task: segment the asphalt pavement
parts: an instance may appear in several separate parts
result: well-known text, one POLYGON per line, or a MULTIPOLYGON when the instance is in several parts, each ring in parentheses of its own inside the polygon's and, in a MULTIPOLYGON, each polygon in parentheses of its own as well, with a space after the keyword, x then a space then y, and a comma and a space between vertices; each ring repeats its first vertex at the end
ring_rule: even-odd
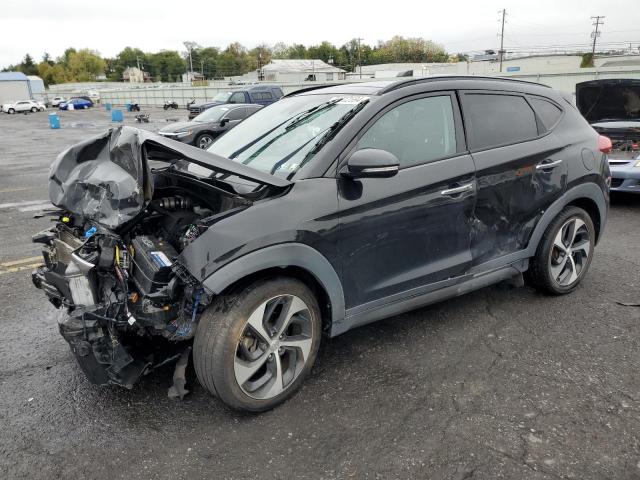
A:
MULTIPOLYGON (((351 331, 337 338, 324 341, 314 372, 296 396, 275 410, 259 415, 243 415, 229 411, 199 386, 192 369, 188 377, 190 393, 183 401, 166 398, 172 372, 170 367, 156 371, 131 390, 90 385, 55 327, 58 312, 31 283, 30 270, 38 263, 39 247, 29 241, 32 234, 50 225, 49 219, 32 217, 48 205, 47 180, 49 165, 62 148, 111 127, 109 112, 99 109, 61 113, 62 129, 50 130, 46 113, 0 117, 0 479, 174 479, 217 478, 225 479, 274 478, 327 479, 357 478, 406 479, 640 479, 640 307, 621 304, 640 303, 640 197, 614 197, 604 238, 596 249, 590 272, 573 295, 550 297, 529 289, 499 285, 351 331)), ((156 131, 170 119, 185 119, 185 109, 167 112, 150 108, 151 122, 141 127, 156 131)), ((125 113, 125 124, 135 125, 132 113, 125 113)))

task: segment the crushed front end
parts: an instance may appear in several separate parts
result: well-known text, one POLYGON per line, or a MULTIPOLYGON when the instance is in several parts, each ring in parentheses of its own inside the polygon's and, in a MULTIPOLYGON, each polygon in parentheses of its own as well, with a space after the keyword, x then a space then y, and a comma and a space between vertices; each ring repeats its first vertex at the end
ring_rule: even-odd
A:
MULTIPOLYGON (((62 153, 52 165, 49 186, 50 199, 59 209, 52 212, 54 226, 34 236, 33 241, 43 245, 44 264, 32 272, 33 283, 46 294, 51 303, 61 310, 59 329, 88 379, 95 384, 115 384, 130 388, 142 376, 160 365, 185 357, 195 333, 199 316, 213 298, 180 262, 180 253, 221 218, 247 208, 252 202, 227 183, 214 178, 221 171, 229 178, 249 167, 235 167, 233 162, 217 157, 208 165, 207 153, 197 150, 173 149, 175 143, 132 128, 122 127, 74 146, 62 153), (185 166, 185 152, 196 156, 196 163, 212 175, 195 177, 185 166), (156 160, 160 168, 149 167, 156 160)), ((252 188, 253 196, 264 190, 252 188)))

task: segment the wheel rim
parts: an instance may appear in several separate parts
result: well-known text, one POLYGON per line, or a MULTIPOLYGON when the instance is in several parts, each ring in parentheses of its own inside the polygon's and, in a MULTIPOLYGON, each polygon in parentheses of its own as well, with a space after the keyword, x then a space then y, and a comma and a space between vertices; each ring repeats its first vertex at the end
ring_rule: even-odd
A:
POLYGON ((265 301, 249 316, 242 335, 237 345, 234 360, 234 370, 236 381, 244 393, 253 398, 264 400, 274 398, 289 388, 304 368, 310 355, 313 341, 313 333, 310 309, 303 300, 293 295, 280 295, 265 301))
POLYGON ((213 138, 207 135, 203 136, 199 139, 198 144, 199 148, 204 149, 208 148, 213 142, 213 138))
POLYGON ((577 282, 583 272, 590 254, 591 246, 591 241, 589 231, 584 221, 578 218, 572 218, 565 223, 558 231, 554 239, 553 245, 550 256, 550 271, 554 281, 561 286, 569 286, 577 282))

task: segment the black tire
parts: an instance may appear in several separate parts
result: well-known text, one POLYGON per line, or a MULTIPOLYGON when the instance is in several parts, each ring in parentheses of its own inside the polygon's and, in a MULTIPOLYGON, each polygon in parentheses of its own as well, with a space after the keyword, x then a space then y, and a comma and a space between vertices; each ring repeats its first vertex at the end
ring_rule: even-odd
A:
MULTIPOLYGON (((535 255, 530 261, 530 265, 527 275, 528 282, 537 289, 555 295, 563 295, 571 292, 577 287, 588 271, 593 255, 593 251, 596 238, 593 222, 588 213, 579 207, 565 207, 547 228, 539 244, 535 255), (557 247, 554 247, 554 242, 561 229, 574 220, 584 222, 581 235, 588 236, 589 246, 587 256, 581 260, 580 269, 576 274, 576 278, 565 285, 558 280, 552 272, 554 264, 559 266, 562 261, 557 259, 557 247)), ((577 271, 575 259, 570 262, 573 266, 574 271, 577 271)), ((566 272, 572 271, 571 267, 566 272)))
POLYGON ((216 138, 210 133, 205 133, 207 132, 200 134, 196 137, 196 138, 194 142, 194 146, 199 147, 197 148, 205 149, 209 147, 213 142, 216 138))
POLYGON ((9 108, 8 111, 9 114, 13 114, 15 113, 15 109, 11 108, 9 108))
MULTIPOLYGON (((301 282, 295 279, 284 277, 260 280, 235 293, 222 297, 202 315, 195 337, 193 355, 195 370, 200 383, 215 396, 232 409, 251 412, 262 412, 273 408, 288 399, 298 390, 310 371, 316 359, 321 339, 321 316, 317 301, 311 290, 301 282), (305 361, 288 385, 277 395, 270 398, 255 398, 247 393, 238 383, 235 371, 235 363, 247 334, 249 316, 267 302, 282 295, 297 297, 307 305, 309 314, 304 320, 309 323, 311 336, 309 352, 305 361)), ((280 351, 269 355, 270 350, 260 350, 256 349, 261 359, 264 354, 268 356, 267 362, 280 351)), ((282 369, 282 360, 278 359, 278 365, 282 369)), ((263 361, 262 365, 267 369, 269 364, 263 361)))
POLYGON ((36 113, 38 110, 38 108, 36 107, 32 107, 31 110, 32 113, 36 113))

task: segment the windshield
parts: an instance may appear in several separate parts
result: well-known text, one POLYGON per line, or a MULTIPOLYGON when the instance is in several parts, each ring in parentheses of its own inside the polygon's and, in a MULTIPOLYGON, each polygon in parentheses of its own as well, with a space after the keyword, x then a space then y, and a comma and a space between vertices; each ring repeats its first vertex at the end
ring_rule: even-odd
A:
POLYGON ((234 92, 228 91, 226 92, 221 92, 216 95, 213 99, 213 101, 227 102, 233 93, 234 92))
POLYGON ((266 172, 287 178, 313 157, 315 152, 314 147, 327 139, 330 134, 344 123, 343 118, 348 119, 351 112, 356 112, 369 98, 365 96, 335 95, 301 95, 282 99, 252 115, 216 141, 207 151, 211 152, 266 172))
POLYGON ((193 121, 198 122, 214 122, 219 121, 226 112, 229 111, 229 107, 218 106, 220 107, 213 107, 206 110, 202 113, 195 117, 193 121))

